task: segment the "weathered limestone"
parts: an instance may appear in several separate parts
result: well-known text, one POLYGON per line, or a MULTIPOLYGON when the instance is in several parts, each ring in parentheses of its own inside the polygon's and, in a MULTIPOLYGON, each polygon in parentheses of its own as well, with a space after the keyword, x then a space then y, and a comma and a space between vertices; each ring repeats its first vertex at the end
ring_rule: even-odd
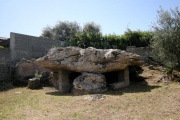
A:
POLYGON ((84 72, 99 73, 103 73, 107 72, 123 70, 124 69, 128 66, 133 65, 139 65, 140 63, 140 59, 138 55, 130 53, 117 49, 96 49, 91 47, 86 49, 82 49, 77 47, 68 47, 64 48, 60 47, 58 48, 54 48, 50 49, 47 55, 36 60, 35 63, 40 66, 53 70, 57 70, 61 69, 70 71, 79 72, 84 72))
POLYGON ((118 75, 118 82, 114 83, 111 84, 112 89, 117 90, 122 88, 125 87, 129 86, 130 83, 129 78, 129 71, 128 67, 126 68, 125 68, 123 72, 119 72, 118 75))
POLYGON ((31 78, 33 79, 29 79, 28 84, 27 88, 28 87, 30 89, 39 89, 40 87, 40 79, 38 78, 31 78))
POLYGON ((15 66, 16 72, 16 77, 15 82, 21 82, 28 83, 28 81, 29 79, 34 77, 35 73, 38 71, 39 73, 46 72, 50 72, 50 70, 44 68, 36 65, 35 63, 34 65, 34 60, 27 60, 23 58, 22 60, 21 58, 21 61, 16 63, 16 68, 15 66))
POLYGON ((130 84, 129 77, 129 68, 128 67, 124 69, 124 80, 126 85, 129 85, 130 84))
POLYGON ((59 70, 58 73, 58 88, 60 92, 65 93, 70 91, 70 87, 69 82, 68 72, 67 72, 63 70, 59 70))
POLYGON ((100 74, 90 73, 84 72, 84 73, 75 79, 73 83, 73 92, 75 95, 84 94, 89 94, 102 93, 107 91, 106 84, 106 80, 104 75, 100 74))
POLYGON ((58 72, 53 71, 53 73, 52 71, 50 77, 51 75, 51 81, 53 85, 56 89, 59 89, 58 80, 58 72))
POLYGON ((61 47, 59 48, 54 48, 50 49, 47 55, 43 57, 36 60, 35 63, 40 66, 43 67, 50 69, 53 71, 53 75, 52 80, 53 84, 60 92, 65 93, 63 92, 68 92, 71 90, 72 86, 70 82, 71 81, 69 72, 78 72, 82 74, 76 78, 74 78, 73 86, 73 90, 74 94, 82 94, 97 93, 101 93, 105 91, 107 91, 106 85, 107 85, 105 77, 100 79, 99 80, 99 76, 104 76, 101 74, 108 72, 119 71, 118 76, 118 82, 114 83, 113 82, 110 86, 115 90, 125 87, 129 85, 129 73, 128 66, 133 65, 140 65, 140 59, 138 55, 130 53, 128 53, 124 51, 116 49, 96 49, 91 47, 86 49, 82 49, 77 47, 67 47, 65 48, 61 47), (100 80, 102 82, 97 82, 100 80))
POLYGON ((64 70, 60 70, 57 72, 50 73, 52 74, 51 77, 52 82, 53 86, 57 89, 62 93, 65 93, 70 92, 70 91, 72 87, 72 85, 70 85, 69 80, 69 74, 67 73, 70 73, 64 70))

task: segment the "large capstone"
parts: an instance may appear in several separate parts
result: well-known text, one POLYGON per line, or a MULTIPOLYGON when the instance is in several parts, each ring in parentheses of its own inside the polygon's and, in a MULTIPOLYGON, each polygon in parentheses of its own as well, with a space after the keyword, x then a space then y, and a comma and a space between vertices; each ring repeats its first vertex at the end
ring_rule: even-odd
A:
POLYGON ((49 52, 45 56, 40 58, 35 61, 35 63, 41 66, 52 70, 52 71, 60 69, 73 71, 78 72, 83 72, 102 73, 106 72, 117 71, 122 70, 131 65, 139 65, 140 63, 140 59, 138 55, 132 53, 128 53, 122 50, 116 49, 97 49, 90 47, 86 49, 84 49, 76 47, 56 47, 58 48, 53 48, 49 50, 49 52))

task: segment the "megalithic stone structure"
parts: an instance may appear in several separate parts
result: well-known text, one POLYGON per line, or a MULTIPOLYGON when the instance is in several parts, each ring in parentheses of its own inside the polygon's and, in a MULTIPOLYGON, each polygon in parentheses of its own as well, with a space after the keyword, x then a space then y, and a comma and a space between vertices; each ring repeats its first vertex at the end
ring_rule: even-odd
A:
MULTIPOLYGON (((71 91, 72 88, 74 89, 79 89, 74 91, 82 91, 80 93, 84 94, 92 92, 88 92, 84 90, 86 89, 80 86, 84 85, 80 85, 77 87, 72 87, 73 83, 69 82, 74 80, 70 80, 70 72, 77 72, 82 73, 83 78, 80 78, 80 76, 77 76, 73 79, 79 78, 81 82, 77 83, 79 84, 90 84, 86 86, 92 88, 96 88, 91 86, 96 86, 96 87, 99 91, 103 91, 104 90, 104 85, 100 84, 100 80, 102 82, 99 78, 95 78, 102 74, 109 72, 118 71, 118 80, 116 83, 112 83, 111 86, 115 90, 129 85, 129 71, 128 67, 134 65, 139 65, 141 64, 140 57, 137 55, 132 53, 128 53, 122 50, 116 49, 96 49, 91 47, 84 49, 76 47, 56 47, 58 48, 53 48, 49 50, 49 52, 45 56, 40 58, 35 61, 35 64, 39 65, 39 66, 47 68, 53 71, 54 71, 53 76, 53 83, 56 88, 61 92, 63 93, 71 91), (84 73, 85 72, 90 74, 91 77, 87 77, 90 76, 84 73), (99 90, 101 87, 103 90, 99 90), (82 82, 84 80, 87 82, 82 82)), ((92 91, 96 91, 94 90, 89 90, 92 91)))

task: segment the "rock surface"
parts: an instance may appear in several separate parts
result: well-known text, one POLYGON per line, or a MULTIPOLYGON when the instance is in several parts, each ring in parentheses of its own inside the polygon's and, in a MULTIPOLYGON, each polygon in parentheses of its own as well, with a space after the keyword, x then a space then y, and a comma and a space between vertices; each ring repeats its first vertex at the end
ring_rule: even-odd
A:
POLYGON ((130 84, 128 84, 124 82, 117 82, 110 84, 110 85, 113 90, 118 90, 122 88, 126 87, 130 84))
POLYGON ((39 89, 40 87, 40 79, 36 78, 31 78, 33 79, 29 79, 28 84, 27 88, 28 87, 30 89, 39 89))
POLYGON ((21 59, 21 61, 16 63, 16 65, 15 69, 16 73, 15 78, 16 76, 15 81, 16 82, 21 82, 28 83, 28 80, 31 78, 33 78, 36 72, 37 71, 41 73, 44 72, 49 72, 50 74, 50 70, 44 68, 36 65, 35 63, 34 65, 34 60, 31 60, 21 59))
POLYGON ((138 55, 130 53, 117 49, 96 49, 91 47, 84 49, 83 49, 76 47, 60 47, 58 48, 54 48, 50 49, 47 55, 36 60, 35 63, 36 64, 41 66, 52 70, 53 71, 60 69, 68 70, 78 72, 84 72, 101 73, 115 71, 122 70, 131 65, 139 65, 140 63, 140 58, 138 55))
POLYGON ((35 77, 28 80, 28 86, 26 86, 30 89, 38 89, 42 87, 51 86, 52 86, 50 82, 50 73, 48 72, 41 72, 43 73, 38 75, 40 76, 35 75, 35 77))
POLYGON ((97 100, 101 100, 106 98, 107 97, 101 94, 93 94, 95 95, 90 95, 89 97, 89 95, 84 98, 86 100, 94 101, 97 100))
POLYGON ((40 82, 41 86, 45 87, 48 86, 52 86, 50 75, 50 72, 45 71, 44 73, 43 71, 40 78, 40 82))
POLYGON ((105 76, 101 74, 97 74, 84 72, 84 73, 75 79, 73 83, 73 93, 76 95, 89 94, 102 93, 106 91, 107 91, 106 85, 106 81, 105 76))

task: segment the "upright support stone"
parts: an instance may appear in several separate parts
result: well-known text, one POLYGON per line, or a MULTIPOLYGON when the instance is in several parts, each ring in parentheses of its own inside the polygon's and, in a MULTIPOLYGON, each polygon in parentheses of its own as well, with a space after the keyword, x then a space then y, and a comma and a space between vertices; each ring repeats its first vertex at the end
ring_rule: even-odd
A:
POLYGON ((64 70, 59 70, 58 73, 58 85, 59 85, 58 89, 61 93, 65 93, 70 91, 70 87, 69 80, 68 72, 64 70))
POLYGON ((57 89, 59 89, 58 80, 58 72, 53 71, 51 74, 51 78, 53 86, 57 89))
POLYGON ((127 66, 123 71, 119 71, 118 74, 118 82, 111 84, 112 89, 117 90, 122 88, 125 87, 129 86, 130 83, 129 78, 129 69, 127 66))
POLYGON ((119 71, 118 72, 118 82, 124 82, 125 81, 124 76, 125 76, 124 71, 125 70, 121 70, 119 71))
POLYGON ((129 67, 126 67, 124 70, 124 79, 125 85, 128 85, 126 86, 130 85, 129 74, 129 67))

